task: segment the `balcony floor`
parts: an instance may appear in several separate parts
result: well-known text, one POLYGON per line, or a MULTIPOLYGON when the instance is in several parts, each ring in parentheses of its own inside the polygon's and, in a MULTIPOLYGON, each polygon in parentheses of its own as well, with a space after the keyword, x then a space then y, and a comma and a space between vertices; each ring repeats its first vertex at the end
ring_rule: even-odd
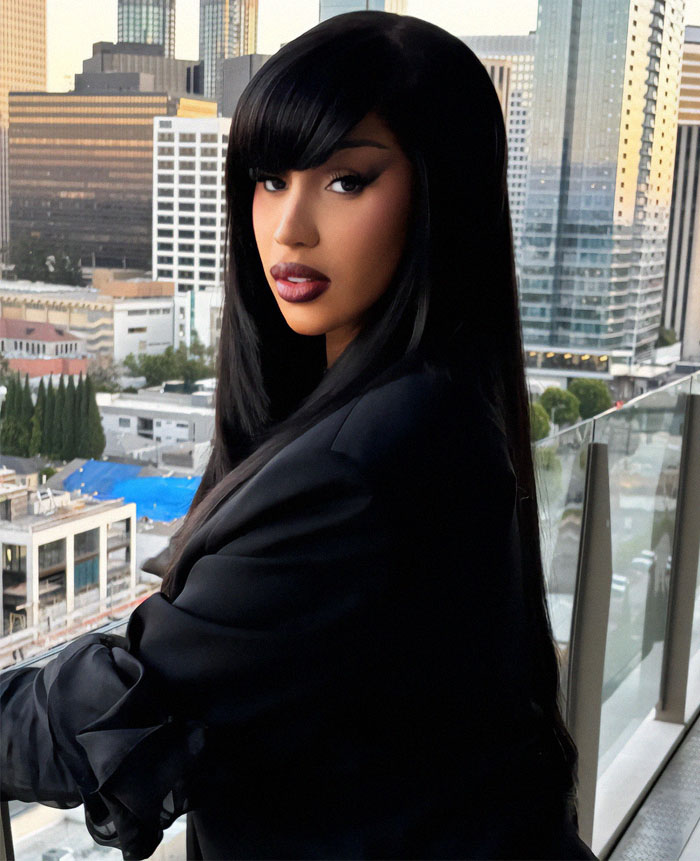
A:
POLYGON ((700 857, 700 718, 698 718, 661 774, 610 856, 611 861, 697 861, 700 857))

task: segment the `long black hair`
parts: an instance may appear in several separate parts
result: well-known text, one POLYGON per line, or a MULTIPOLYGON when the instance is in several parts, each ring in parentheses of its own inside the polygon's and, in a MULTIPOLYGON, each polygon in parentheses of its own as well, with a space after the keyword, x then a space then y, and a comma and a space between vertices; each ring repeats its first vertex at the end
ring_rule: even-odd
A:
POLYGON ((486 70, 465 43, 419 18, 377 12, 357 12, 331 18, 286 45, 261 68, 242 94, 232 122, 226 169, 228 262, 218 362, 215 434, 212 453, 184 524, 176 538, 174 555, 162 589, 171 598, 178 592, 187 573, 177 569, 186 542, 220 502, 296 436, 355 395, 375 385, 418 349, 440 358, 454 375, 474 379, 491 405, 505 433, 518 487, 518 512, 523 548, 526 593, 537 662, 533 699, 553 724, 572 785, 576 751, 563 723, 558 703, 558 666, 546 606, 529 417, 506 180, 506 138, 501 105, 486 70), (251 226, 255 171, 278 173, 323 165, 343 138, 371 111, 383 118, 412 163, 415 177, 413 209, 406 249, 390 287, 373 308, 360 333, 327 371, 324 339, 297 335, 287 326, 267 284, 251 226))

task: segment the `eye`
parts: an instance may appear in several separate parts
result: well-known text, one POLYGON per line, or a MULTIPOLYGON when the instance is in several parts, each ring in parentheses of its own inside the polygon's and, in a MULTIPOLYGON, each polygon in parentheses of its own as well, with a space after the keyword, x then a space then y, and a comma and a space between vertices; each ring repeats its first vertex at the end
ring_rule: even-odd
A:
POLYGON ((278 177, 272 176, 260 176, 257 180, 257 182, 261 182, 265 190, 271 192, 283 190, 285 186, 284 180, 278 177))
POLYGON ((367 181, 359 175, 355 174, 348 174, 334 177, 328 187, 332 191, 343 194, 350 194, 359 192, 367 185, 367 181))

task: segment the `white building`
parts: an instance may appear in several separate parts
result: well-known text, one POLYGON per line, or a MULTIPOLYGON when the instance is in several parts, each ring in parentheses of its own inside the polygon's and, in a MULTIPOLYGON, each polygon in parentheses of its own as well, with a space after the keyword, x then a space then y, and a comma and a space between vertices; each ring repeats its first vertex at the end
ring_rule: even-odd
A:
MULTIPOLYGON (((73 332, 90 357, 113 358, 117 362, 121 361, 130 353, 160 354, 170 345, 176 348, 185 337, 188 324, 187 297, 179 294, 146 296, 112 296, 92 287, 77 287, 36 282, 0 280, 0 317, 29 324, 49 324, 73 332)), ((152 282, 146 280, 144 290, 152 282)))
POLYGON ((156 443, 171 444, 185 442, 199 443, 210 442, 214 434, 214 419, 215 413, 210 392, 197 392, 190 394, 157 391, 146 389, 136 394, 97 393, 96 398, 105 433, 132 433, 156 443))
POLYGON ((71 630, 100 623, 112 611, 125 611, 140 596, 154 587, 138 580, 135 563, 136 504, 120 500, 97 501, 91 497, 65 491, 52 491, 44 486, 32 490, 17 483, 13 474, 5 469, 0 477, 0 588, 2 596, 2 627, 0 631, 0 666, 11 664, 17 651, 26 654, 36 649, 45 650, 51 643, 65 641, 71 630))
POLYGON ((479 57, 488 68, 488 60, 508 61, 510 68, 510 85, 507 108, 505 112, 508 144, 508 164, 507 175, 510 209, 516 254, 519 248, 523 225, 525 198, 527 186, 530 130, 530 114, 532 95, 536 33, 532 32, 526 35, 480 36, 467 36, 462 39, 479 57))
POLYGON ((225 202, 224 171, 230 118, 200 118, 158 117, 154 119, 153 212, 153 277, 174 281, 177 294, 186 294, 189 299, 189 320, 178 326, 176 337, 189 343, 194 328, 203 344, 210 345, 215 339, 211 327, 212 313, 222 305, 224 276, 223 261, 225 242, 225 202))

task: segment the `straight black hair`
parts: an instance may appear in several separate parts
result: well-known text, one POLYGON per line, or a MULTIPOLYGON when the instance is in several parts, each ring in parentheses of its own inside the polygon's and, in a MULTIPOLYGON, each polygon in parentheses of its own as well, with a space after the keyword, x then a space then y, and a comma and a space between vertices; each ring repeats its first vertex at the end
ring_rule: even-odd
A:
POLYGON ((530 425, 506 179, 506 138, 501 105, 486 70, 467 45, 438 27, 416 18, 379 12, 356 12, 330 18, 283 47, 256 74, 241 96, 232 122, 226 168, 228 259, 218 362, 215 434, 212 453, 192 505, 174 543, 174 552, 162 589, 171 600, 180 591, 188 573, 181 564, 186 543, 220 503, 290 441, 356 395, 382 382, 420 349, 458 378, 476 381, 505 433, 518 487, 518 508, 530 629, 537 658, 532 698, 552 724, 562 753, 562 781, 573 790, 576 750, 562 720, 558 699, 559 670, 546 604, 530 425), (324 163, 358 122, 371 112, 382 117, 415 167, 414 205, 406 249, 389 289, 374 307, 361 332, 327 370, 324 339, 297 335, 287 326, 268 287, 255 242, 251 214, 256 172, 278 173, 315 167, 324 163))

